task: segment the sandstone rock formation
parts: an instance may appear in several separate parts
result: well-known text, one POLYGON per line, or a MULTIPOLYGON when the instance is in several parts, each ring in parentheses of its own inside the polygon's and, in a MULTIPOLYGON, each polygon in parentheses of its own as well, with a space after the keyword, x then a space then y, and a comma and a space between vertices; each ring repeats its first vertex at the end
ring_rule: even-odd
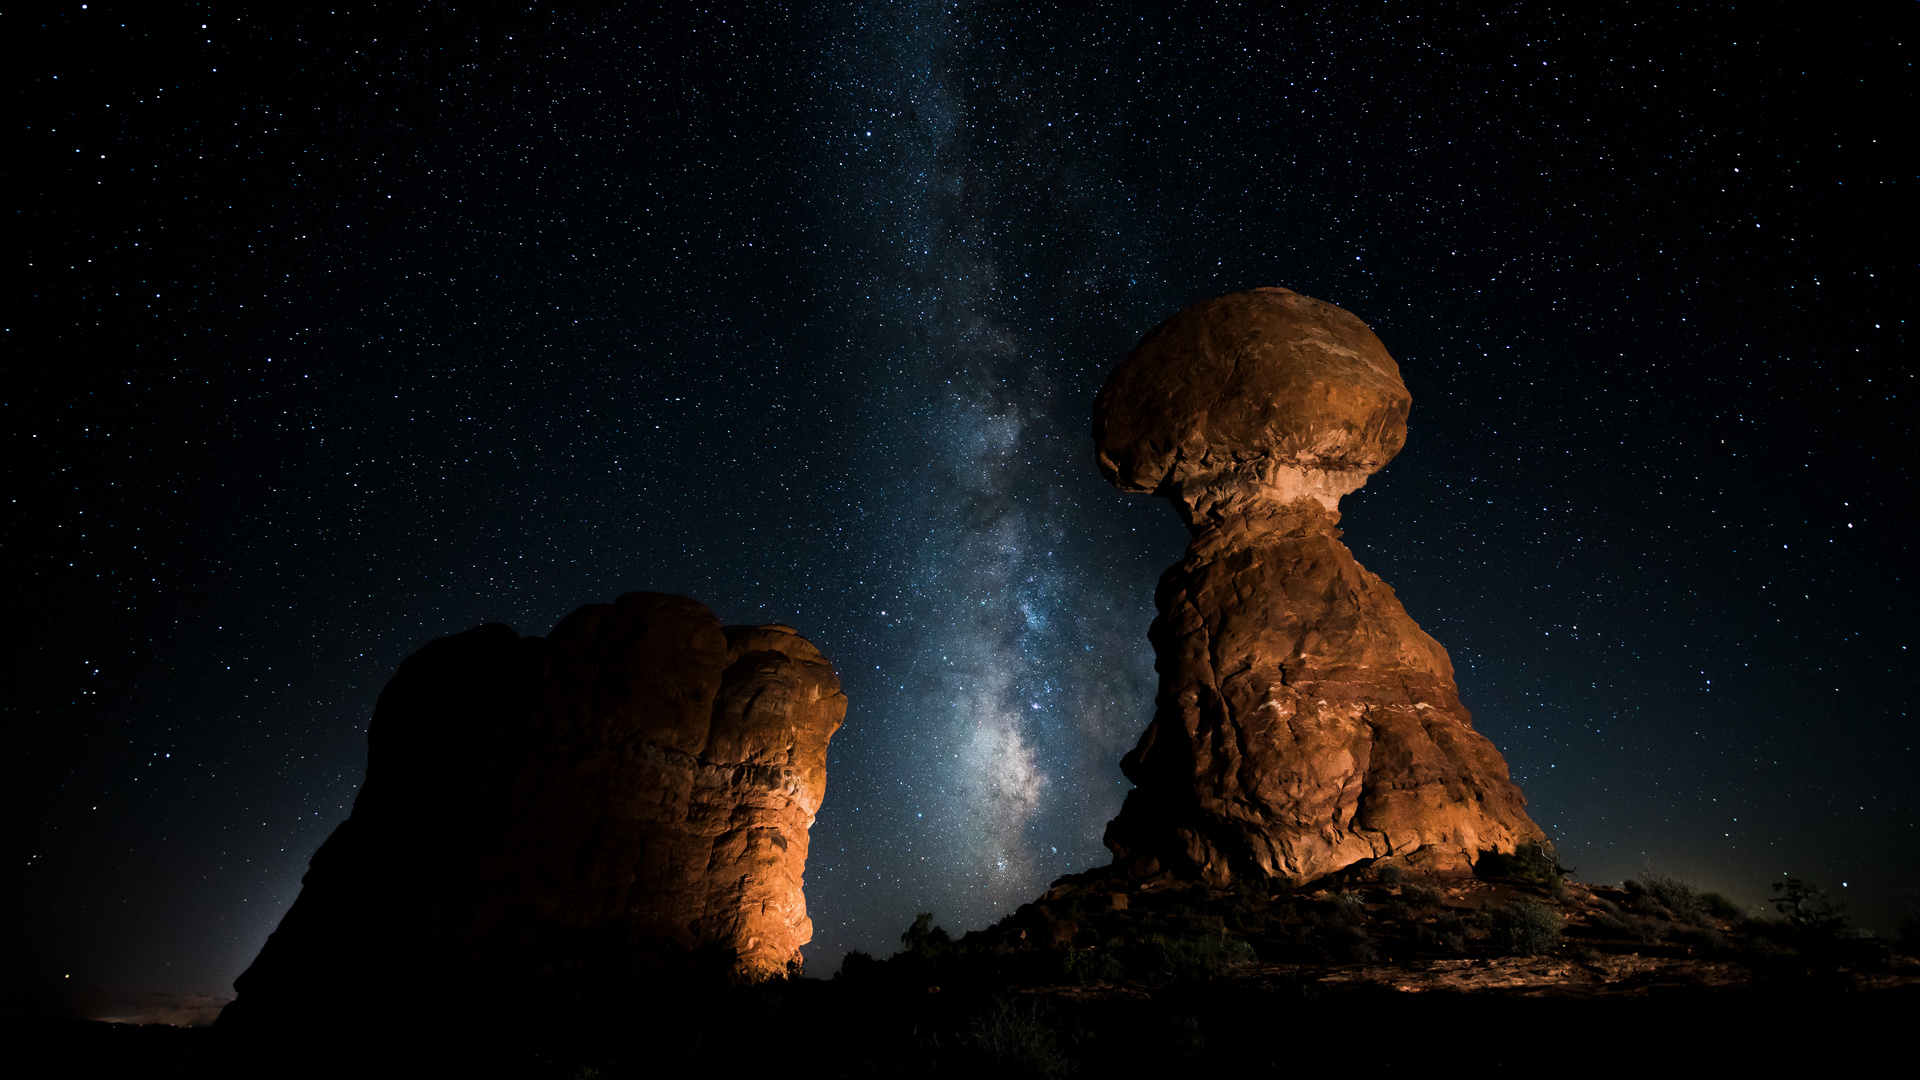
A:
POLYGON ((1095 439, 1101 473, 1121 489, 1172 498, 1194 536, 1184 560, 1164 574, 1155 596, 1160 613, 1150 631, 1161 679, 1155 718, 1121 767, 1136 784, 1104 838, 1119 866, 1142 878, 1167 871, 1220 884, 1251 872, 1302 883, 1365 859, 1432 869, 1467 867, 1485 851, 1505 852, 1542 836, 1497 749, 1470 726, 1446 651, 1408 616, 1390 587, 1360 565, 1339 539, 1337 501, 1386 464, 1403 446, 1410 400, 1396 364, 1366 324, 1341 308, 1283 289, 1260 289, 1199 302, 1150 332, 1112 374, 1095 407, 1095 439))
POLYGON ((380 697, 370 729, 368 775, 350 816, 314 856, 300 896, 245 974, 221 1027, 316 1012, 337 1018, 343 1002, 369 1003, 369 988, 385 988, 382 1008, 402 1009, 496 996, 518 1008, 543 996, 615 986, 711 953, 748 980, 786 973, 812 935, 801 885, 810 829, 824 793, 826 749, 847 708, 831 664, 788 626, 728 627, 693 599, 657 593, 635 593, 575 611, 546 638, 522 638, 498 623, 432 642, 403 663, 380 697))

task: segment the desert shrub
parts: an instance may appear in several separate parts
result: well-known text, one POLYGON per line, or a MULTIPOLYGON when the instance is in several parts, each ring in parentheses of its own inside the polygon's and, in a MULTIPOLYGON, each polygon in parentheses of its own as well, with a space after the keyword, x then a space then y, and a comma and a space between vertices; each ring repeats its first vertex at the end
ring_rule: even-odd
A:
POLYGON ((1551 843, 1544 841, 1533 841, 1519 846, 1514 854, 1515 876, 1532 883, 1551 887, 1561 884, 1569 870, 1559 864, 1556 851, 1551 843))
MULTIPOLYGON (((1644 880, 1626 882, 1626 887, 1639 897, 1657 904, 1673 917, 1700 923, 1715 919, 1730 920, 1740 918, 1741 912, 1737 905, 1718 892, 1698 891, 1688 884, 1670 876, 1649 874, 1644 880)), ((1650 910, 1642 905, 1640 910, 1650 910)))
POLYGON ((1727 950, 1728 944, 1724 936, 1718 931, 1710 927, 1691 927, 1676 931, 1672 936, 1675 941, 1701 948, 1712 953, 1720 953, 1727 950))
POLYGON ((1397 885, 1402 879, 1403 874, 1402 867, 1390 865, 1378 868, 1374 872, 1374 880, 1382 885, 1389 886, 1397 885))
POLYGON ((1114 948, 1080 948, 1070 947, 1066 952, 1065 971, 1071 979, 1079 984, 1107 983, 1118 982, 1126 977, 1126 967, 1114 948))
POLYGON ((1411 885, 1402 889, 1402 899, 1412 908, 1437 908, 1443 905, 1444 897, 1438 890, 1427 886, 1411 885))
POLYGON ((1363 921, 1366 915, 1364 899, 1358 894, 1349 892, 1334 893, 1331 899, 1334 911, 1339 918, 1349 922, 1363 921))
POLYGON ((1772 902, 1793 929, 1802 933, 1820 936, 1839 936, 1851 929, 1851 921, 1843 903, 1836 903, 1815 884, 1788 876, 1784 881, 1773 883, 1772 888, 1776 895, 1772 902))
POLYGON ((1265 903, 1275 891, 1276 884, 1273 879, 1263 874, 1252 872, 1239 877, 1235 883, 1235 894, 1238 899, 1254 903, 1265 903))
POLYGON ((1296 943, 1306 952, 1327 960, 1369 963, 1378 957, 1378 950, 1374 940, 1361 928, 1336 915, 1310 913, 1295 932, 1296 943))
POLYGON ((952 951, 952 942, 949 934, 943 928, 933 925, 934 914, 930 913, 919 913, 910 927, 901 934, 901 940, 908 954, 927 960, 939 959, 952 951))
POLYGON ((1510 955, 1539 955, 1550 951, 1559 943, 1565 922, 1558 913, 1548 906, 1535 901, 1522 899, 1513 902, 1496 911, 1493 916, 1494 937, 1504 952, 1510 955))
POLYGON ((1260 875, 1245 875, 1236 881, 1233 894, 1226 904, 1226 920, 1242 930, 1261 927, 1272 919, 1273 912, 1272 898, 1277 884, 1273 879, 1260 875))
POLYGON ((1690 913, 1696 907, 1696 894, 1691 886, 1671 876, 1650 874, 1641 882, 1647 894, 1668 910, 1676 914, 1690 913))
POLYGON ((1490 853, 1482 857, 1475 866, 1476 873, 1483 877, 1503 877, 1518 880, 1557 892, 1563 887, 1565 875, 1571 871, 1558 863, 1557 854, 1551 843, 1544 841, 1530 841, 1519 845, 1512 854, 1490 853))
POLYGON ((1700 893, 1695 897, 1696 907, 1699 912, 1715 919, 1730 921, 1739 919, 1743 913, 1740 907, 1721 893, 1710 891, 1700 893))
POLYGON ((1910 897, 1908 914, 1898 928, 1894 939, 1895 949, 1909 956, 1920 956, 1920 897, 1910 897))
POLYGON ((837 980, 842 979, 855 980, 870 977, 880 970, 880 962, 867 952, 855 950, 846 954, 841 967, 832 977, 837 980))
POLYGON ((1616 906, 1612 906, 1612 912, 1602 915, 1595 920, 1595 925, 1605 932, 1615 936, 1649 943, 1657 941, 1665 934, 1669 924, 1664 919, 1654 920, 1623 911, 1616 906))
POLYGON ((997 1075, 1049 1078, 1069 1076, 1075 1064, 1062 1049, 1050 1017, 1037 1001, 1018 1002, 1002 1000, 970 1018, 964 1047, 997 1075))
POLYGON ((1664 919, 1670 917, 1671 913, 1656 897, 1649 893, 1643 892, 1632 899, 1629 904, 1630 909, 1637 914, 1644 916, 1664 919))
POLYGON ((1467 943, 1466 925, 1456 914, 1448 913, 1435 920, 1431 925, 1422 925, 1416 932, 1416 945, 1423 949, 1440 952, 1457 953, 1465 951, 1467 943))
POLYGON ((1217 976, 1237 965, 1255 960, 1256 956, 1251 946, 1243 940, 1210 934, 1187 936, 1156 934, 1131 947, 1124 958, 1124 969, 1146 977, 1180 980, 1217 976))

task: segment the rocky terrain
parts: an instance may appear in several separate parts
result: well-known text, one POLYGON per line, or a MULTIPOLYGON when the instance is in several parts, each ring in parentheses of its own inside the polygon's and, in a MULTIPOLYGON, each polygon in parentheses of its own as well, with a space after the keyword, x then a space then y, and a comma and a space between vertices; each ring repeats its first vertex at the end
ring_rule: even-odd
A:
POLYGON ((1149 631, 1161 679, 1155 718, 1121 767, 1136 785, 1105 835, 1117 866, 1139 879, 1167 872, 1221 886, 1246 876, 1302 883, 1364 861, 1423 871, 1466 869, 1487 853, 1506 853, 1542 837, 1496 748, 1473 728, 1445 649, 1413 622, 1387 584, 1359 564, 1340 540, 1338 502, 1394 457, 1405 442, 1410 399, 1394 361, 1366 324, 1341 308, 1283 289, 1261 289, 1197 303, 1156 328, 1114 369, 1096 404, 1094 427, 1098 466, 1117 487, 1169 497, 1194 535, 1184 560, 1164 574, 1155 597, 1160 614, 1149 631))
POLYGON ((1775 910, 1748 910, 1669 878, 1585 886, 1566 877, 1546 845, 1526 844, 1514 855, 1483 859, 1475 874, 1354 868, 1301 886, 1244 876, 1224 889, 1165 876, 1142 882, 1113 867, 1070 876, 995 926, 953 939, 924 916, 903 933, 903 951, 883 962, 852 956, 839 981, 916 1001, 917 1036, 892 1048, 930 1073, 987 1067, 1037 1076, 1094 1075, 1151 1068, 1328 1068, 1367 1075, 1410 1068, 1446 1075, 1516 1075, 1569 1067, 1643 1070, 1777 1068, 1872 1061, 1873 1048, 1897 1046, 1920 992, 1920 920, 1891 938, 1862 934, 1817 888, 1789 879, 1775 889, 1775 910))
MULTIPOLYGON (((1527 846, 1515 857, 1484 860, 1477 874, 1355 869, 1296 887, 1245 876, 1224 889, 1165 876, 1143 882, 1109 867, 1070 876, 996 925, 952 938, 928 915, 910 921, 897 954, 881 960, 854 953, 833 979, 781 978, 743 984, 700 969, 544 1010, 531 1002, 505 1026, 425 1013, 404 1041, 367 1048, 361 1025, 345 1021, 329 1036, 388 1067, 436 1075, 590 1078, 760 1075, 785 1052, 804 1074, 835 1077, 948 1076, 1063 1077, 1229 1068, 1267 1072, 1313 1068, 1368 1076, 1413 1069, 1431 1075, 1511 1076, 1569 1069, 1643 1072, 1810 1069, 1864 1063, 1900 1045, 1920 994, 1920 925, 1888 939, 1860 934, 1817 889, 1792 881, 1777 890, 1779 911, 1747 910, 1669 879, 1589 886, 1565 878, 1546 847, 1527 846)), ((89 1043, 65 1031, 71 1064, 114 1061, 96 1075, 168 1075, 190 1035, 98 1027, 89 1043), (144 1035, 147 1063, 128 1052, 144 1035)), ((336 1075, 283 1060, 275 1075, 336 1075)))
POLYGON ((1168 877, 1142 883, 1106 868, 1060 879, 1044 897, 984 932, 921 948, 922 954, 1049 958, 1031 969, 1030 981, 1127 989, 1214 975, 1247 984, 1311 985, 1324 992, 1365 987, 1404 993, 1483 993, 1582 997, 1635 996, 1665 989, 1712 990, 1809 979, 1817 967, 1827 989, 1872 989, 1920 976, 1920 967, 1897 959, 1889 944, 1850 933, 1841 914, 1819 897, 1795 919, 1750 910, 1668 878, 1589 886, 1564 877, 1546 846, 1526 845, 1516 857, 1489 859, 1478 874, 1353 870, 1295 888, 1245 877, 1229 889, 1187 884, 1168 877), (1065 979, 1045 973, 1046 963, 1056 964, 1065 979))

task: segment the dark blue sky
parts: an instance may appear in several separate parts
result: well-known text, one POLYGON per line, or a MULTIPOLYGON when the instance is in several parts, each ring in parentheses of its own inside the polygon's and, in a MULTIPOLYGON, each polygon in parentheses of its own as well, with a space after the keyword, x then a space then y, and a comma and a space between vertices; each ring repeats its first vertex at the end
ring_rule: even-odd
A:
POLYGON ((1919 880, 1910 622, 1913 162, 1887 118, 1913 114, 1911 9, 1612 5, 1074 5, 1070 14, 1002 4, 650 5, 580 14, 482 5, 385 5, 290 15, 279 5, 88 5, 0 16, 34 58, 14 78, 18 185, 8 336, 8 817, 9 999, 26 1005, 186 992, 223 995, 294 897, 307 858, 351 806, 373 699, 398 662, 429 639, 494 619, 541 634, 572 608, 640 588, 691 594, 731 622, 790 622, 833 657, 850 697, 807 872, 817 974, 855 947, 885 954, 918 910, 957 930, 982 926, 1068 872, 1106 861, 1098 837, 1126 789, 1116 764, 1152 713, 1151 588, 1186 540, 1170 506, 1108 489, 1091 465, 1091 399, 1141 332, 1201 296, 1278 284, 1345 306, 1369 322, 1399 361, 1415 401, 1407 450, 1344 505, 1347 540, 1454 656, 1463 697, 1584 879, 1667 871, 1756 904, 1783 872, 1844 892, 1868 925, 1892 926, 1919 880))

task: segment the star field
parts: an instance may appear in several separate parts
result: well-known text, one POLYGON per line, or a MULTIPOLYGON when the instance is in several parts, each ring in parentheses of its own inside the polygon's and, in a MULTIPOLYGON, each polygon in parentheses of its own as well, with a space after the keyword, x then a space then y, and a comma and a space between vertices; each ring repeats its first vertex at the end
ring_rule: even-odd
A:
POLYGON ((1580 877, 1604 882, 1657 869, 1757 904, 1783 872, 1827 884, 1870 926, 1891 928, 1920 879, 1910 655, 1912 157, 1885 118, 1913 113, 1911 14, 1787 7, 1117 4, 663 5, 580 13, 522 6, 396 5, 297 14, 272 6, 85 4, 0 16, 33 56, 18 75, 20 166, 8 340, 9 800, 9 1001, 105 1014, 142 994, 224 996, 296 894, 307 858, 352 806, 373 699, 398 662, 430 639, 492 620, 538 635, 576 606, 642 588, 693 595, 730 622, 788 622, 834 659, 850 699, 806 873, 816 976, 856 948, 885 955, 918 910, 973 929, 1106 856, 1099 835, 1128 788, 1117 767, 1153 712, 1152 586, 1186 544, 1172 508, 1101 482, 1088 435, 1093 395, 1140 334, 1196 298, 1278 284, 1342 305, 1370 323, 1400 363, 1414 402, 1407 449, 1344 504, 1346 540, 1453 656, 1463 696, 1580 877))

